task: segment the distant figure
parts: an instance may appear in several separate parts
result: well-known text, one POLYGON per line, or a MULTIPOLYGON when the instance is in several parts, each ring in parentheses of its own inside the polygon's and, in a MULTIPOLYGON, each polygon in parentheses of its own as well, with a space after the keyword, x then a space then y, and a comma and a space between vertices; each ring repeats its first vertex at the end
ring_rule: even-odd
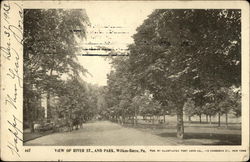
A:
POLYGON ((72 120, 68 120, 67 124, 68 128, 68 132, 69 130, 71 132, 73 129, 73 124, 72 120))
POLYGON ((41 128, 41 124, 34 124, 34 130, 35 132, 39 132, 41 128))
POLYGON ((73 130, 75 127, 75 130, 78 130, 80 126, 80 122, 79 118, 75 118, 74 120, 73 118, 73 130))

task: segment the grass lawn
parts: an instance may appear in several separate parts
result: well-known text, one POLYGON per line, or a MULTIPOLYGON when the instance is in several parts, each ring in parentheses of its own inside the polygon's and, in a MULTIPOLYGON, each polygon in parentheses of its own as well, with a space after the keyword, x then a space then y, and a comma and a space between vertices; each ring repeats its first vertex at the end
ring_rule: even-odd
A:
POLYGON ((176 117, 174 116, 170 116, 172 117, 166 118, 166 123, 158 124, 156 121, 155 124, 154 124, 140 120, 139 120, 137 125, 135 126, 131 124, 126 124, 123 126, 128 127, 132 127, 142 131, 148 132, 155 135, 162 137, 165 137, 172 140, 177 142, 181 145, 241 145, 241 124, 236 122, 235 124, 236 119, 230 119, 229 121, 228 128, 222 120, 220 128, 218 126, 217 121, 213 120, 212 124, 206 123, 204 119, 202 123, 195 119, 190 123, 186 121, 188 120, 184 120, 184 124, 185 128, 184 129, 185 135, 183 140, 180 140, 176 138, 176 117))

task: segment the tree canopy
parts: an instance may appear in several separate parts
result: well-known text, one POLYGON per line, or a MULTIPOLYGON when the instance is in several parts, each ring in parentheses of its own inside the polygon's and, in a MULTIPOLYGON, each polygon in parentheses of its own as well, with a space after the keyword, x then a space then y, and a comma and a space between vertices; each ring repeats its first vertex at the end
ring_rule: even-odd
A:
MULTIPOLYGON (((108 78, 110 83, 108 87, 118 87, 113 89, 122 95, 121 91, 128 90, 127 85, 133 84, 140 88, 140 92, 148 91, 152 95, 154 100, 158 101, 160 104, 177 113, 177 135, 183 139, 184 128, 183 123, 183 109, 184 103, 191 99, 194 101, 194 110, 196 114, 207 113, 206 110, 211 109, 217 101, 213 100, 214 95, 218 97, 221 93, 218 89, 225 88, 227 89, 233 86, 240 87, 241 83, 241 14, 240 10, 226 9, 168 9, 157 9, 137 28, 137 32, 133 37, 135 42, 129 46, 129 57, 125 59, 125 63, 116 64, 115 71, 110 74, 114 76, 118 75, 119 77, 108 78), (122 80, 126 83, 121 84, 122 80), (126 76, 126 79, 122 78, 126 76)), ((131 92, 136 92, 135 96, 139 94, 134 90, 131 92)))
POLYGON ((86 35, 86 28, 89 23, 85 10, 79 9, 25 9, 24 12, 24 78, 24 108, 28 114, 24 114, 31 120, 31 124, 37 117, 32 115, 34 110, 36 112, 36 106, 30 106, 38 100, 34 96, 35 93, 38 98, 41 98, 41 94, 46 94, 48 102, 47 103, 48 110, 50 116, 50 101, 51 95, 58 96, 65 92, 64 85, 65 87, 65 80, 79 76, 80 73, 86 74, 87 70, 78 63, 76 52, 79 50, 77 46, 78 44, 77 39, 84 39, 86 35), (76 29, 82 32, 72 32, 76 29))

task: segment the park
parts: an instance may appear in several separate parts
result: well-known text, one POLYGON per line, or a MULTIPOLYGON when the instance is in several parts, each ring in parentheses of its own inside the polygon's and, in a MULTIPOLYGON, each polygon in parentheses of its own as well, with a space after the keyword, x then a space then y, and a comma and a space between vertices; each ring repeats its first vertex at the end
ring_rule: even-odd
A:
POLYGON ((136 29, 134 34, 130 35, 132 42, 126 45, 126 49, 115 44, 110 46, 113 36, 121 43, 127 39, 123 39, 124 34, 123 27, 117 26, 104 27, 91 24, 93 18, 83 9, 24 9, 24 97, 23 101, 24 145, 72 146, 77 145, 83 146, 96 145, 184 145, 241 145, 242 138, 241 103, 242 98, 241 81, 241 11, 236 9, 155 9, 150 12, 136 29), (105 84, 99 85, 86 81, 86 76, 95 76, 88 65, 80 61, 89 58, 102 59, 111 65, 109 72, 103 67, 101 62, 96 61, 95 68, 106 72, 105 84), (108 36, 109 40, 98 39, 101 34, 108 36), (92 47, 86 47, 78 42, 84 42, 92 47), (90 29, 97 30, 100 32, 90 32, 90 29), (89 50, 84 54, 82 49, 89 50), (89 40, 94 35, 93 40, 89 40))

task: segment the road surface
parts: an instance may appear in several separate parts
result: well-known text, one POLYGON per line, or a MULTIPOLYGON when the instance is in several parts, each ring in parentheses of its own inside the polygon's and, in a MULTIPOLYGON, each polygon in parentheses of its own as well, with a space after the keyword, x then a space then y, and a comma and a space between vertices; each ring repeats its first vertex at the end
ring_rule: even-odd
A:
POLYGON ((96 121, 98 122, 88 123, 84 124, 82 129, 69 132, 56 133, 45 136, 27 142, 23 145, 34 145, 65 146, 83 146, 100 145, 98 146, 105 145, 115 145, 119 146, 126 145, 176 145, 176 142, 165 137, 158 136, 132 128, 126 128, 114 123, 107 121, 96 121))

